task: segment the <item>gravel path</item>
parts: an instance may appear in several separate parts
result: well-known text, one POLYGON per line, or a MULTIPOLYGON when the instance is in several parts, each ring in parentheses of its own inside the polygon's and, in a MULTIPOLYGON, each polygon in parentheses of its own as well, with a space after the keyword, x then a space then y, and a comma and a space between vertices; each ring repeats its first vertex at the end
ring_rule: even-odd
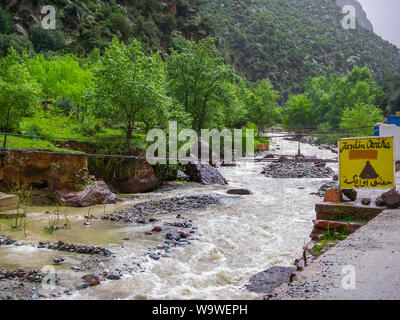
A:
POLYGON ((285 284, 274 290, 269 299, 274 300, 304 299, 317 300, 378 300, 382 299, 389 300, 400 300, 400 210, 387 210, 336 246, 321 256, 312 264, 304 269, 291 284, 285 284), (355 289, 345 290, 342 286, 342 281, 349 279, 349 271, 341 268, 353 265, 355 273, 355 289))

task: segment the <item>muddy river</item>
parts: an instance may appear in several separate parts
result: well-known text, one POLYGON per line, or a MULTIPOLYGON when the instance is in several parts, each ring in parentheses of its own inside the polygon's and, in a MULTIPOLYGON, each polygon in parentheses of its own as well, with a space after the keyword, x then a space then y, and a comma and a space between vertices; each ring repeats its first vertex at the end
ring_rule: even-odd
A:
MULTIPOLYGON (((295 259, 301 255, 303 245, 308 241, 312 226, 312 220, 315 216, 314 205, 320 198, 309 193, 316 192, 321 183, 331 179, 272 179, 260 174, 265 163, 240 162, 236 167, 220 167, 220 171, 230 184, 226 186, 202 186, 195 184, 177 184, 171 187, 146 194, 122 197, 123 201, 113 205, 90 207, 90 214, 98 216, 128 207, 143 201, 180 196, 208 194, 221 195, 220 203, 203 209, 180 213, 197 227, 191 244, 171 249, 167 257, 155 261, 144 254, 149 247, 156 246, 165 239, 165 233, 145 235, 153 225, 107 221, 99 219, 90 220, 90 225, 85 225, 85 215, 89 214, 89 209, 66 208, 61 210, 60 221, 67 219, 72 229, 58 231, 52 234, 44 232, 44 226, 49 224, 50 215, 45 211, 53 211, 58 208, 30 207, 25 230, 12 231, 3 225, 0 233, 23 242, 21 246, 0 246, 0 267, 15 268, 40 268, 46 265, 52 265, 55 257, 65 256, 64 264, 55 266, 62 284, 70 283, 72 289, 81 281, 80 277, 88 272, 74 272, 71 267, 81 264, 87 256, 34 247, 30 244, 42 241, 56 242, 60 240, 71 243, 96 245, 109 248, 114 254, 111 260, 99 263, 105 269, 131 270, 118 281, 106 280, 98 286, 82 290, 73 290, 67 295, 61 295, 61 299, 256 299, 261 295, 248 292, 244 287, 250 276, 275 265, 291 265, 295 259), (225 192, 232 188, 245 188, 251 190, 252 196, 231 196, 225 192)), ((271 142, 271 151, 275 154, 296 154, 298 143, 274 137, 271 142)), ((302 143, 301 154, 329 158, 337 158, 335 153, 302 143)), ((160 224, 176 221, 177 212, 156 217, 161 219, 160 224)), ((336 171, 337 164, 327 164, 336 171)))

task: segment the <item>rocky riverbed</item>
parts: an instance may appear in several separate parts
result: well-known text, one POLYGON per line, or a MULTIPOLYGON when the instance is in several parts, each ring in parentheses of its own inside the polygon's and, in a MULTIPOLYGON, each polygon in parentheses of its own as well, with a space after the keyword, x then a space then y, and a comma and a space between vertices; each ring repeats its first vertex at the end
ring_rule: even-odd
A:
POLYGON ((287 161, 283 160, 283 161, 272 163, 264 167, 261 173, 267 177, 278 178, 325 178, 332 177, 335 173, 331 168, 326 166, 326 163, 320 162, 303 162, 287 161))
POLYGON ((219 203, 219 197, 214 195, 202 195, 198 196, 171 197, 167 199, 146 201, 110 214, 104 215, 100 218, 104 220, 131 222, 135 222, 144 224, 155 221, 155 219, 143 219, 149 216, 157 216, 177 212, 181 212, 205 208, 211 205, 215 205, 219 203))
MULTIPOLYGON (((60 240, 55 242, 43 241, 36 243, 15 240, 5 236, 0 237, 0 246, 20 246, 27 248, 58 251, 66 256, 58 256, 50 263, 56 268, 62 267, 75 255, 84 254, 81 263, 72 265, 69 270, 63 270, 55 274, 58 280, 56 288, 50 291, 42 289, 42 282, 46 274, 39 269, 25 270, 21 267, 14 269, 0 269, 0 299, 23 299, 28 300, 44 298, 56 298, 62 296, 74 295, 78 291, 85 290, 111 280, 120 280, 127 276, 131 276, 146 272, 146 262, 150 260, 155 261, 171 257, 171 251, 177 248, 183 248, 200 239, 195 236, 198 229, 190 218, 184 217, 184 213, 206 208, 211 205, 220 203, 221 195, 204 194, 202 195, 176 196, 158 200, 145 201, 101 217, 91 214, 84 215, 84 224, 90 228, 91 224, 87 221, 122 222, 135 222, 146 227, 143 233, 145 237, 155 237, 159 243, 149 246, 131 261, 121 260, 117 261, 117 257, 126 256, 126 250, 134 245, 131 238, 126 237, 122 239, 125 244, 114 253, 109 249, 101 246, 77 244, 60 240), (163 217, 174 212, 178 213, 172 220, 170 218, 164 221, 163 217)), ((44 212, 47 216, 49 211, 44 212)), ((58 232, 62 232, 61 228, 58 232)))

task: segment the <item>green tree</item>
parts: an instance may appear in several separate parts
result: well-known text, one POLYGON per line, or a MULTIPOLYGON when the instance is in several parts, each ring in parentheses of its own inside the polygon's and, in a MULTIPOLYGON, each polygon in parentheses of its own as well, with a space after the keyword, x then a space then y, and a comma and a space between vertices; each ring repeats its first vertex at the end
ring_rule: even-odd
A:
POLYGON ((357 104, 370 104, 378 106, 382 106, 384 99, 384 92, 376 85, 368 68, 363 68, 355 67, 344 77, 329 73, 324 77, 310 78, 305 87, 305 94, 314 109, 317 123, 328 123, 332 127, 338 127, 340 123, 343 112, 346 107, 353 107, 357 104))
POLYGON ((216 125, 224 115, 224 110, 228 109, 226 95, 226 83, 231 83, 236 79, 236 75, 231 67, 224 64, 223 59, 215 46, 215 38, 206 38, 198 43, 191 41, 180 42, 178 50, 173 49, 167 60, 168 64, 167 68, 169 81, 169 86, 170 90, 174 96, 184 107, 184 111, 190 114, 193 120, 192 127, 199 131, 203 128, 216 125))
POLYGON ((30 53, 34 53, 34 51, 32 43, 23 36, 22 35, 12 34, 1 34, 0 32, 0 57, 5 56, 6 56, 10 48, 12 47, 15 49, 20 53, 21 53, 26 50, 30 53))
POLYGON ((62 97, 68 98, 73 102, 75 109, 73 112, 78 119, 79 119, 82 107, 82 101, 87 89, 92 85, 92 71, 83 69, 80 65, 76 57, 72 55, 63 56, 59 56, 48 58, 42 55, 38 55, 29 61, 28 64, 31 75, 42 85, 42 89, 46 96, 46 100, 50 99, 54 99, 62 97))
POLYGON ((162 62, 158 54, 147 58, 140 44, 135 38, 128 47, 114 38, 110 44, 106 49, 104 55, 101 59, 101 64, 95 69, 94 80, 95 85, 94 94, 96 113, 105 117, 113 123, 121 126, 125 129, 127 141, 131 139, 135 121, 139 120, 139 113, 143 112, 152 108, 165 104, 165 101, 170 101, 165 91, 166 85, 162 69, 162 62))
POLYGON ((281 114, 277 106, 277 100, 279 97, 277 91, 273 90, 270 82, 267 78, 256 82, 250 85, 249 93, 247 99, 247 107, 249 118, 249 120, 256 124, 258 128, 258 136, 267 128, 275 124, 281 114))
POLYGON ((356 105, 353 107, 346 107, 343 112, 340 127, 342 129, 365 128, 363 129, 357 130, 357 135, 363 134, 364 135, 373 135, 373 127, 377 122, 382 122, 384 118, 381 109, 375 106, 362 103, 356 105))
POLYGON ((284 111, 283 124, 288 128, 294 130, 299 130, 312 127, 316 124, 316 120, 315 110, 312 109, 311 104, 308 98, 304 95, 291 95, 285 106, 284 111))
MULTIPOLYGON (((15 49, 11 49, 8 55, 0 60, 0 129, 6 133, 12 128, 17 126, 19 119, 32 113, 35 107, 39 105, 39 99, 40 88, 34 79, 32 79, 26 66, 25 67, 26 56, 21 56, 15 49)), ((3 147, 5 148, 7 144, 7 133, 4 137, 3 147)))
POLYGON ((400 111, 400 76, 396 76, 386 77, 386 78, 382 80, 380 84, 381 84, 382 88, 385 93, 385 99, 383 105, 385 109, 384 110, 385 113, 388 114, 400 111))

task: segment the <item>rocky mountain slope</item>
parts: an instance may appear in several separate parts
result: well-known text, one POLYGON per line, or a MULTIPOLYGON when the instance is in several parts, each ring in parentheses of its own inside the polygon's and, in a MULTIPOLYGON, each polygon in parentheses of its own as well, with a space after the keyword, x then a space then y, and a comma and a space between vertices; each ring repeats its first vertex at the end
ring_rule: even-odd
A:
MULTIPOLYGON (((9 36, 9 42, 13 41, 22 46, 22 41, 27 48, 34 48, 36 52, 49 50, 56 51, 78 52, 86 54, 96 47, 101 49, 105 47, 114 35, 128 43, 133 38, 138 38, 148 49, 166 51, 171 45, 172 38, 182 36, 188 39, 198 40, 212 34, 211 26, 207 18, 200 19, 197 14, 198 8, 196 0, 188 2, 184 0, 167 0, 163 1, 153 0, 120 0, 116 1, 110 0, 100 1, 86 0, 82 1, 74 0, 36 0, 32 1, 18 0, 2 0, 0 14, 0 32, 9 36), (45 30, 40 26, 41 8, 46 5, 52 5, 56 10, 56 30, 45 30)), ((2 46, 0 37, 0 50, 2 46)))
POLYGON ((400 52, 398 48, 378 36, 372 32, 372 26, 359 3, 352 0, 216 0, 214 1, 201 1, 200 12, 201 16, 208 16, 212 22, 220 47, 229 63, 233 64, 241 74, 252 80, 268 77, 279 90, 286 96, 290 93, 297 93, 301 91, 304 82, 310 76, 315 76, 323 74, 327 67, 331 66, 334 72, 344 74, 354 66, 368 66, 372 71, 375 79, 379 80, 389 75, 400 73, 400 52), (357 13, 357 25, 355 30, 350 29, 346 30, 342 26, 342 20, 345 16, 342 12, 342 6, 347 4, 354 5, 357 13))

